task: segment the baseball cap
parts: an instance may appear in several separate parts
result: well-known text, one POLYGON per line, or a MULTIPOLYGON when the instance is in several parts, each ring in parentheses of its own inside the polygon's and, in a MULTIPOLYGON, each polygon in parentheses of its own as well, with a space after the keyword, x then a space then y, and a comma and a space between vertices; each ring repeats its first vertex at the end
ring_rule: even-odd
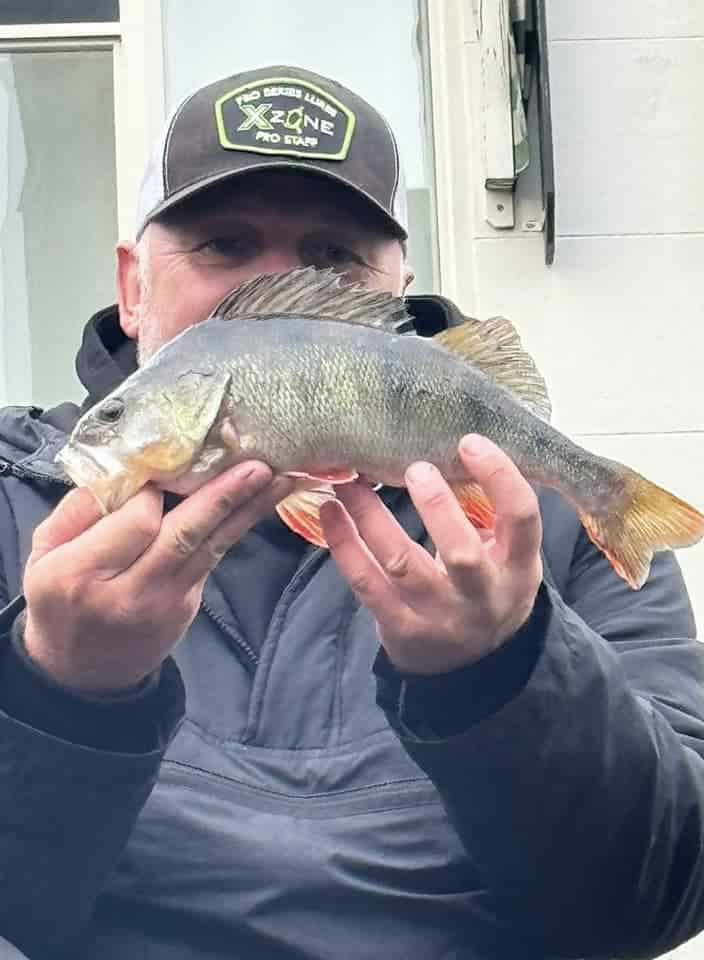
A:
POLYGON ((273 66, 240 73, 211 83, 194 91, 173 111, 150 157, 138 197, 137 237, 149 223, 179 204, 211 186, 248 172, 282 168, 320 175, 344 185, 375 208, 401 240, 407 237, 406 200, 396 139, 386 119, 365 100, 336 81, 294 66, 273 66))

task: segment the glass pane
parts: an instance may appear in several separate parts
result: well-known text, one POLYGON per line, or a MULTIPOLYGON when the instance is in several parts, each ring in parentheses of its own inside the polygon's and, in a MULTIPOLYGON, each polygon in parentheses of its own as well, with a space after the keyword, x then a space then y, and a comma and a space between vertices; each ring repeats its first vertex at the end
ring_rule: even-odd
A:
POLYGON ((119 0, 0 0, 0 25, 15 24, 85 22, 110 22, 119 20, 119 0))
POLYGON ((107 50, 57 53, 21 53, 0 55, 0 404, 30 402, 43 406, 82 396, 74 371, 74 358, 85 322, 93 311, 115 301, 114 250, 117 234, 112 56, 107 50))
POLYGON ((417 276, 410 292, 430 292, 435 286, 436 235, 431 123, 427 84, 424 0, 358 0, 340 5, 324 0, 258 0, 255 17, 247 0, 208 0, 208 17, 203 16, 203 5, 187 0, 163 0, 167 108, 175 106, 193 87, 245 69, 280 64, 298 65, 335 78, 367 99, 387 117, 398 137, 407 184, 410 226, 409 259, 417 276))

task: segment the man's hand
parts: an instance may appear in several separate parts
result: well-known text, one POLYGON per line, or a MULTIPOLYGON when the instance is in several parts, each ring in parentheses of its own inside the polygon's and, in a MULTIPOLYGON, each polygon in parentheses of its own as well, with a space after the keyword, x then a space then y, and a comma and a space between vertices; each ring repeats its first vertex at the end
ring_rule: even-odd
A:
POLYGON ((112 514, 103 517, 92 495, 86 489, 73 490, 35 532, 24 580, 27 609, 25 644, 30 657, 61 684, 76 690, 119 691, 136 685, 160 665, 181 638, 198 611, 205 579, 227 550, 293 489, 293 481, 273 475, 264 463, 248 462, 235 467, 210 481, 162 518, 162 494, 154 489, 145 489, 112 514))
POLYGON ((406 673, 428 674, 443 673, 473 663, 499 647, 523 625, 531 613, 542 578, 541 546, 542 528, 536 495, 510 459, 488 440, 477 436, 465 437, 458 449, 469 478, 480 484, 496 509, 496 525, 490 536, 483 538, 466 518, 453 493, 436 468, 427 463, 414 464, 407 472, 408 491, 437 550, 435 558, 409 538, 375 493, 360 483, 339 486, 336 491, 345 508, 333 500, 321 510, 325 535, 339 567, 360 600, 376 616, 382 645, 396 668, 406 673))

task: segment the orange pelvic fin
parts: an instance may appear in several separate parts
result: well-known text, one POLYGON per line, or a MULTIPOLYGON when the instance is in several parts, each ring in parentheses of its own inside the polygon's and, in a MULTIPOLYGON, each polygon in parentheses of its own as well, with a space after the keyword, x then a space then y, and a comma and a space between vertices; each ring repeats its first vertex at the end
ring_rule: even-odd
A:
POLYGON ((343 469, 337 470, 333 469, 329 471, 321 471, 314 474, 292 471, 285 474, 287 476, 309 480, 319 483, 328 484, 342 484, 352 482, 358 478, 358 472, 352 469, 343 469))
POLYGON ((495 522, 495 510, 482 489, 478 484, 470 482, 459 484, 451 484, 452 489, 465 514, 476 528, 493 529, 495 522))
POLYGON ((282 521, 293 531, 315 546, 326 548, 327 544, 324 536, 320 519, 320 509, 323 503, 335 498, 334 489, 329 485, 321 485, 314 488, 302 489, 296 491, 279 503, 276 508, 278 514, 282 521))

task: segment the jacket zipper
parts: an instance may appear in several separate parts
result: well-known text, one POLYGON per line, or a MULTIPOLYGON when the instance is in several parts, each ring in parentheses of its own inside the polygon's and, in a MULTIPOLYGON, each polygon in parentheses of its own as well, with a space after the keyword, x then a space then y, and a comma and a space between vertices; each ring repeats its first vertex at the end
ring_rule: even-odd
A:
POLYGON ((74 486, 72 482, 66 479, 61 478, 20 466, 0 457, 0 476, 7 475, 20 479, 30 478, 36 480, 64 487, 68 489, 74 486))
MULTIPOLYGON (((203 600, 201 604, 201 609, 235 645, 237 649, 244 657, 244 666, 253 674, 261 661, 258 654, 250 644, 221 616, 217 613, 203 600)), ((277 615, 280 608, 287 600, 290 591, 295 589, 301 578, 306 574, 308 569, 322 554, 323 550, 315 549, 302 563, 283 592, 272 613, 269 627, 264 643, 268 638, 269 632, 277 620, 277 615)))
POLYGON ((276 627, 278 630, 279 611, 288 601, 289 595, 297 589, 299 583, 306 575, 311 567, 322 559, 325 552, 323 549, 315 547, 311 551, 305 558, 285 588, 274 608, 269 623, 264 642, 266 645, 272 630, 276 627))
POLYGON ((250 673, 254 673, 259 663, 259 658, 257 654, 248 642, 236 631, 232 627, 226 620, 217 613, 202 599, 200 606, 203 611, 214 624, 225 634, 228 639, 234 643, 237 649, 238 653, 241 653, 244 659, 244 666, 248 669, 250 673))

